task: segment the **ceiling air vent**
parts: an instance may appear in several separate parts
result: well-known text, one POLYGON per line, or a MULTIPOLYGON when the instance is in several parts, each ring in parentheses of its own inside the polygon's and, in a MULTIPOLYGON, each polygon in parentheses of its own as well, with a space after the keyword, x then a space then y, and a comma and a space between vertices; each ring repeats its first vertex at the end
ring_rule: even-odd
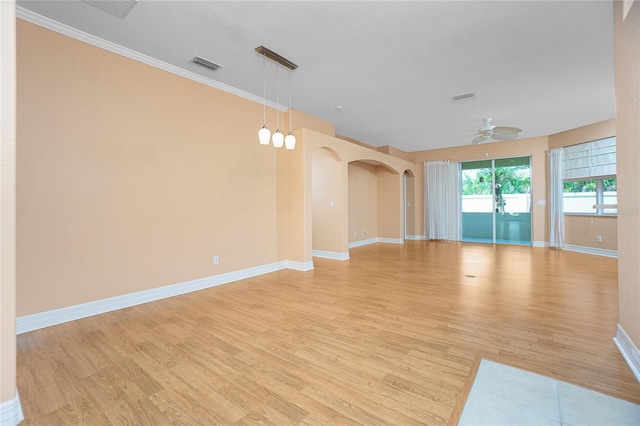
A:
POLYGON ((81 0, 84 2, 95 7, 104 11, 110 14, 124 19, 131 10, 137 3, 138 0, 81 0))
POLYGON ((198 56, 195 56, 191 61, 195 63, 208 68, 215 71, 216 70, 222 66, 213 62, 198 56))
POLYGON ((452 96, 451 99, 455 102, 461 102, 470 100, 477 99, 477 96, 475 92, 467 92, 469 93, 464 93, 452 96))

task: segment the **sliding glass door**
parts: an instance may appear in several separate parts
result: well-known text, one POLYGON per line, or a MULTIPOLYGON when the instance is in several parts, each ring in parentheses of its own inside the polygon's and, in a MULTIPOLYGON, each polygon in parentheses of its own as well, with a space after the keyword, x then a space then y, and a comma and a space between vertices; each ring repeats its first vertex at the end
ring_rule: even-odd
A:
POLYGON ((518 244, 531 245, 531 180, 530 157, 519 157, 515 158, 498 159, 494 161, 495 165, 494 171, 496 184, 495 189, 496 210, 495 219, 496 243, 518 244))
POLYGON ((492 160, 465 162, 461 163, 461 183, 462 187, 461 210, 461 231, 462 241, 481 242, 487 242, 491 243, 494 241, 493 226, 493 219, 492 184, 493 178, 492 169, 493 165, 492 160))
POLYGON ((461 209, 462 241, 531 245, 531 180, 530 157, 518 157, 481 161, 465 162, 461 164, 461 179, 462 189, 461 209))

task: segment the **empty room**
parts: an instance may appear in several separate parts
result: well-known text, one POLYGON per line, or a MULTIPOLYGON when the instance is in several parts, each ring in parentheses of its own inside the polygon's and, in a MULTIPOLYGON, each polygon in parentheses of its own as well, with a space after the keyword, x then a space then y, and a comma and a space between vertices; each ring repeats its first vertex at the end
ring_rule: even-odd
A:
POLYGON ((640 100, 640 6, 637 1, 257 1, 13 0, 0 2, 1 62, 0 425, 53 425, 412 424, 441 425, 640 425, 640 100))

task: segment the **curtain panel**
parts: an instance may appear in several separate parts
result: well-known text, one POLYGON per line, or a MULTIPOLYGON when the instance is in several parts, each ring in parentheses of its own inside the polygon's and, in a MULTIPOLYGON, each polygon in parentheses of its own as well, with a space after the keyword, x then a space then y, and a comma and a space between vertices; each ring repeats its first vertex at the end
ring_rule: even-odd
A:
POLYGON ((549 243, 550 247, 562 248, 564 245, 564 218, 563 195, 563 148, 557 148, 550 151, 548 156, 549 168, 549 196, 550 230, 549 243))
POLYGON ((460 202, 459 163, 447 161, 434 161, 425 163, 425 232, 427 240, 447 240, 460 241, 460 202))

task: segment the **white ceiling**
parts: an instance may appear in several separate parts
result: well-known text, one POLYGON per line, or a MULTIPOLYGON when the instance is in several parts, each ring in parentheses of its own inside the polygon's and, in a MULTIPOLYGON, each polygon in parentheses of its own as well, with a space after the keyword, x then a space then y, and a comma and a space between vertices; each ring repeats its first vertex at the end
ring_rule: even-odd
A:
MULTIPOLYGON (((293 108, 334 123, 338 133, 375 146, 391 145, 408 152, 469 144, 474 137, 465 137, 477 131, 484 117, 493 117, 493 125, 522 127, 521 138, 543 136, 614 117, 612 1, 194 1, 140 1, 123 20, 78 0, 51 1, 17 1, 20 7, 143 54, 261 97, 261 56, 253 49, 262 44, 300 66, 294 73, 293 108), (224 66, 214 72, 190 62, 197 55, 224 66), (455 104, 450 96, 475 90, 479 99, 455 104), (335 109, 338 104, 345 108, 340 112, 335 109)), ((275 100, 274 80, 275 66, 269 62, 267 98, 275 100)), ((281 72, 281 103, 286 104, 286 72, 281 72)))

